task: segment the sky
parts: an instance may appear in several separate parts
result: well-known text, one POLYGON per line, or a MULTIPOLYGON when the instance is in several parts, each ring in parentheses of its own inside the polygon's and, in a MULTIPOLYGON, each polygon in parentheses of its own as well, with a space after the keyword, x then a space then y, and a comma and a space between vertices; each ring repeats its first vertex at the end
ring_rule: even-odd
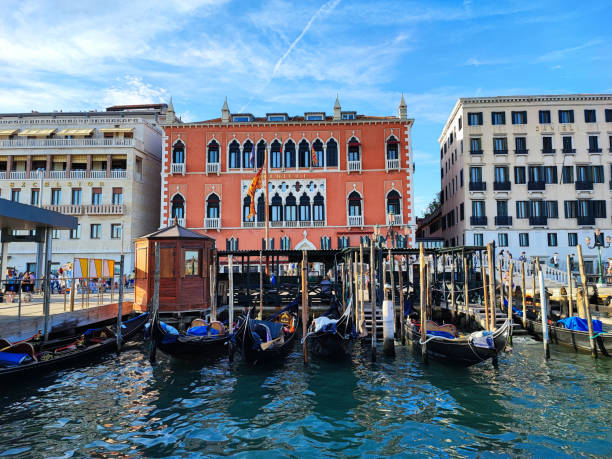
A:
POLYGON ((250 112, 259 117, 270 111, 299 115, 311 110, 332 113, 336 93, 344 110, 355 110, 362 115, 395 116, 402 92, 408 105, 408 116, 415 119, 412 133, 415 171, 415 209, 418 216, 440 189, 438 136, 458 97, 536 94, 612 93, 612 30, 609 25, 612 1, 571 2, 562 0, 526 1, 432 1, 420 2, 381 0, 258 1, 202 0, 56 1, 4 0, 0 20, 0 112, 71 110, 102 110, 109 105, 166 102, 172 96, 175 109, 185 122, 219 117, 225 95, 232 112, 250 112))

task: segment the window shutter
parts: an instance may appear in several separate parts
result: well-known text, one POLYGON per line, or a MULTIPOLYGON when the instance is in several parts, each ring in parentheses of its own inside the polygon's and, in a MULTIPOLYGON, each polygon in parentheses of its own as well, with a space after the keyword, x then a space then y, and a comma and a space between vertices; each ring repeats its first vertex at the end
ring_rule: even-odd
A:
POLYGON ((570 110, 569 113, 569 121, 570 123, 574 123, 574 110, 570 110))

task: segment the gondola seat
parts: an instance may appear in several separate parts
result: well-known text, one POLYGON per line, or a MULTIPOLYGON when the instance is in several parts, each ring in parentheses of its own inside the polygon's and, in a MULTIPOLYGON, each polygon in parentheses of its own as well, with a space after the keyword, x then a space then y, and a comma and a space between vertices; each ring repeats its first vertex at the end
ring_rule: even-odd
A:
POLYGON ((219 335, 225 335, 226 332, 225 327, 221 322, 217 321, 213 321, 210 325, 211 329, 217 331, 219 335))
POLYGON ((195 318, 191 323, 189 328, 195 328, 193 327, 203 326, 207 325, 206 321, 200 318, 195 318))

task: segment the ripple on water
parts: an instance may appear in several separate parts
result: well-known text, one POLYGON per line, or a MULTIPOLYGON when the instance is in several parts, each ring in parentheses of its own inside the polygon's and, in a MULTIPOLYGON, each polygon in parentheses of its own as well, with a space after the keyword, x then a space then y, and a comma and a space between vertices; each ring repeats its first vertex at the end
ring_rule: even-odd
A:
POLYGON ((115 455, 160 457, 165 456, 234 455, 254 457, 319 455, 325 457, 382 456, 469 456, 498 454, 516 456, 559 457, 580 455, 611 456, 612 448, 610 419, 612 358, 596 360, 553 348, 551 361, 544 362, 541 347, 524 340, 516 340, 513 352, 500 358, 498 369, 488 364, 466 369, 449 367, 433 362, 426 367, 408 350, 398 347, 396 358, 381 358, 374 364, 367 359, 367 351, 356 350, 352 361, 336 364, 313 360, 305 367, 298 352, 292 354, 283 366, 263 369, 220 361, 204 367, 173 361, 160 354, 157 364, 152 368, 139 348, 133 346, 119 357, 110 356, 90 366, 44 376, 35 384, 21 384, 0 395, 0 455, 18 457, 40 456, 53 457, 115 455))

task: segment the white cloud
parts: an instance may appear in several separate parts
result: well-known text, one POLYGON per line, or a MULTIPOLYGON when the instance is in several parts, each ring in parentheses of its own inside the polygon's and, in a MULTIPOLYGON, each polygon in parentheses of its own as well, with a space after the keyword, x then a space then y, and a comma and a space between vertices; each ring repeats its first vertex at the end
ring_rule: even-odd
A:
POLYGON ((105 106, 116 105, 125 105, 149 103, 160 103, 168 101, 169 95, 165 89, 156 87, 150 84, 143 82, 141 78, 129 75, 120 79, 118 84, 104 90, 104 95, 102 99, 105 106))

